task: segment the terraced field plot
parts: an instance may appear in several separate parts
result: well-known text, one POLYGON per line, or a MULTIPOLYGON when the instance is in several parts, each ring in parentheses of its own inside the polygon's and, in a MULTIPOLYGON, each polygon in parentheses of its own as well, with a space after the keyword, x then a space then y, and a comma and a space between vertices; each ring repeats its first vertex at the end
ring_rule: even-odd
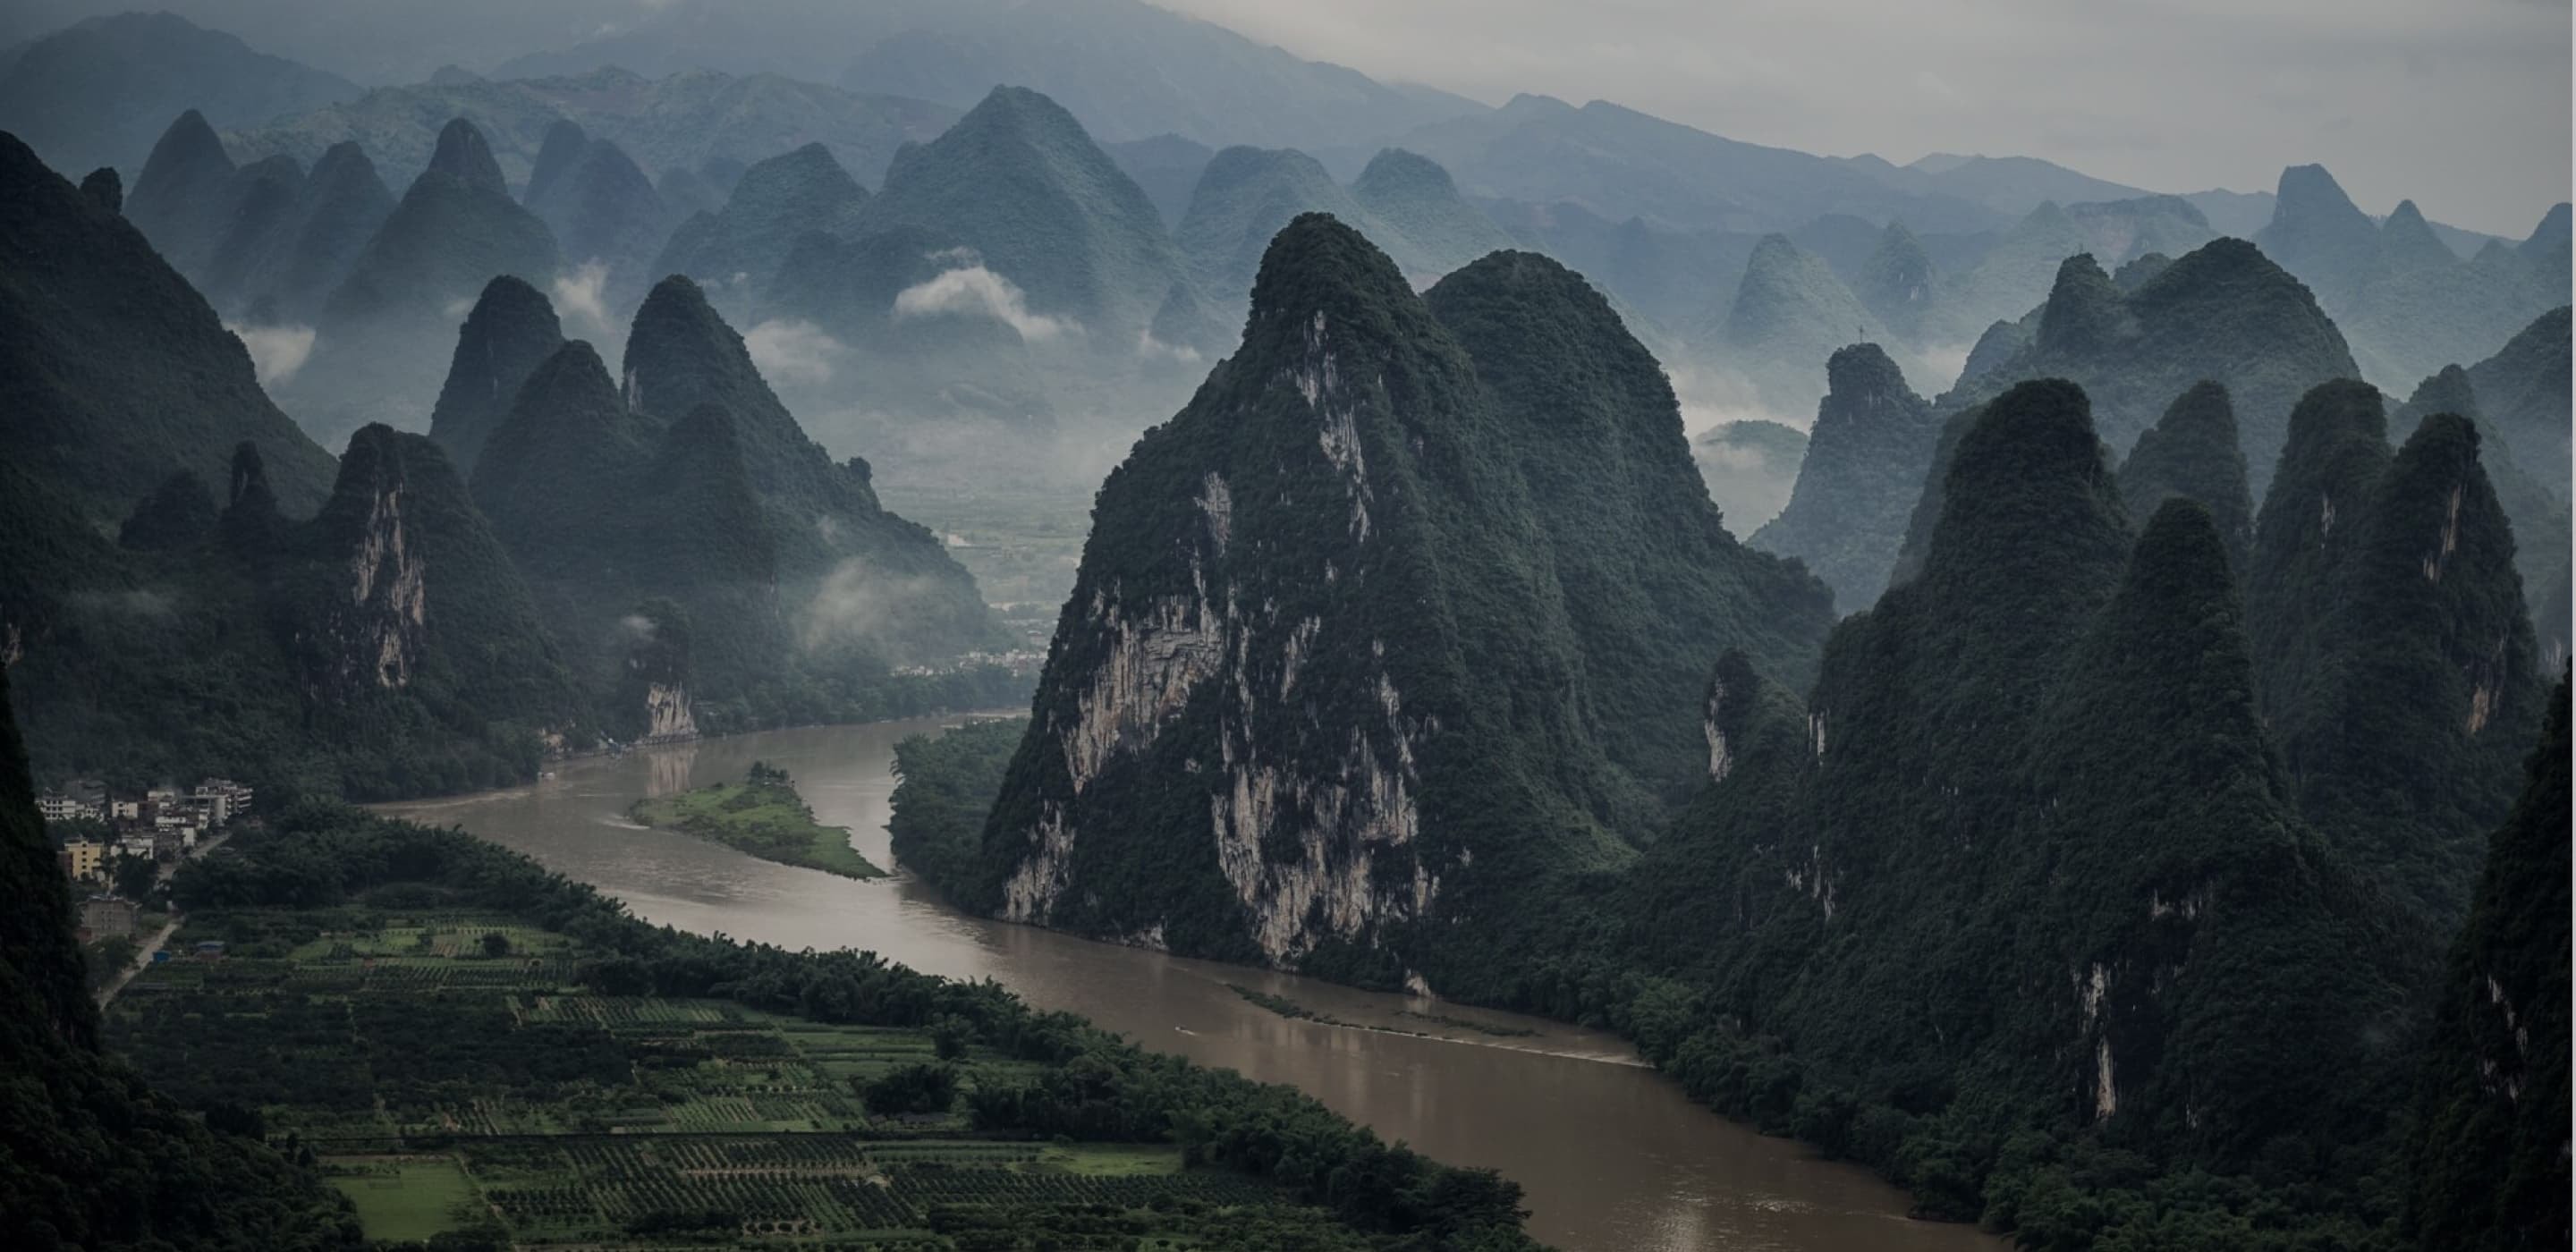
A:
POLYGON ((111 1011, 111 1043, 182 1103, 255 1109, 271 1140, 308 1147, 375 1239, 422 1239, 441 1231, 481 1227, 522 1246, 647 1247, 755 1240, 812 1248, 1176 1248, 1239 1246, 1249 1230, 1276 1247, 1359 1247, 1320 1210, 1285 1203, 1267 1183, 1225 1170, 1189 1168, 1172 1144, 1041 1143, 979 1131, 962 1109, 978 1084, 1027 1082, 1043 1068, 973 1045, 943 1063, 931 1031, 827 1025, 716 1000, 601 995, 576 984, 583 954, 572 939, 489 916, 342 910, 199 915, 180 937, 179 950, 219 937, 232 955, 220 961, 179 960, 147 970, 111 1011), (960 1095, 943 1110, 883 1117, 868 1110, 867 1085, 901 1070, 953 1065, 960 1095))

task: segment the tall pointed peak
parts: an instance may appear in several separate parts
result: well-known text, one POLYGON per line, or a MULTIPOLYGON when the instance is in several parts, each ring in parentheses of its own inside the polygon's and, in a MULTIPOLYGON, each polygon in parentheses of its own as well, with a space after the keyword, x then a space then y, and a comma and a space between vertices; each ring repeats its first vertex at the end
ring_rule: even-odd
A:
POLYGON ((2087 395, 2076 385, 2057 378, 2019 383, 1988 404, 1961 435, 1947 473, 1940 517, 1933 534, 1924 574, 1926 584, 1953 583, 1968 595, 1993 594, 2007 600, 2057 600, 2086 593, 2088 584, 2106 584, 2128 548, 2125 516, 2102 458, 2087 395))
POLYGON ((2316 464, 2337 449, 2357 445, 2374 445, 2385 450, 2389 437, 2383 396, 2376 388, 2354 379, 2340 379, 2318 385, 2304 395, 2292 412, 2276 484, 2287 479, 2294 463, 2316 464))
POLYGON ((198 110, 191 108, 179 115, 157 140, 143 167, 147 176, 155 166, 176 162, 194 163, 219 161, 229 169, 231 163, 216 132, 198 110))
POLYGON ((1081 137, 1087 144, 1088 134, 1076 117, 1049 96, 1030 88, 999 85, 952 127, 969 133, 1006 133, 1024 141, 1042 143, 1053 137, 1081 137))
POLYGON ((2482 416, 2472 381, 2466 370, 2455 363, 2421 381, 2404 405, 2403 414, 2419 418, 2441 413, 2454 414, 2476 421, 2482 416))
POLYGON ((2440 239, 2412 201, 2402 201, 2381 225, 2380 244, 2383 263, 2404 268, 2442 268, 2458 264, 2459 258, 2440 239))
POLYGON ((2307 219, 2348 223, 2357 220, 2367 225, 2367 218, 2349 197, 2336 179, 2321 164, 2304 164, 2284 168, 2277 185, 2274 220, 2276 224, 2307 219))
POLYGON ((1317 178, 1330 182, 1330 177, 1320 162, 1303 152, 1292 148, 1262 148, 1246 145, 1234 145, 1218 150, 1201 173, 1197 195, 1266 177, 1317 178))
POLYGON ((101 167, 85 177, 80 184, 81 193, 93 203, 111 214, 122 214, 123 190, 121 175, 112 167, 101 167))
POLYGON ((2042 313, 2035 340, 2041 351, 2079 358, 2106 350, 2125 334, 2129 322, 2120 290, 2089 253, 2078 253, 2062 261, 2042 313))
POLYGON ((2119 471, 2119 486, 2132 518, 2147 517, 2171 500, 2190 500, 2206 509, 2232 563, 2241 569, 2252 546, 2253 508, 2235 411, 2226 387, 2205 379, 2172 401, 2156 425, 2143 432, 2119 471))
POLYGON ((1444 195, 1455 192, 1454 182, 1447 169, 1431 158, 1404 149, 1389 147, 1381 150, 1370 160, 1353 186, 1354 193, 1365 197, 1394 193, 1429 191, 1444 195))
POLYGON ((567 407, 567 401, 586 401, 604 397, 612 404, 616 402, 617 388, 598 352, 587 340, 569 340, 545 359, 529 377, 513 407, 515 411, 549 411, 567 407))
POLYGON ((1759 271, 1771 271, 1797 264, 1807 256, 1785 233, 1773 232, 1762 235, 1747 260, 1747 274, 1759 271))
POLYGON ((1837 349, 1828 359, 1827 368, 1829 397, 1842 397, 1873 405, 1900 397, 1906 402, 1921 403, 1908 386, 1901 369, 1878 344, 1863 342, 1837 349))
POLYGON ((1252 319, 1256 324, 1283 316, 1298 319, 1324 318, 1327 325, 1384 325, 1384 311, 1388 306, 1416 303, 1416 298, 1393 261, 1357 230, 1326 213, 1301 213, 1273 237, 1263 256, 1251 294, 1252 319))
POLYGON ((124 204, 127 218, 181 274, 196 276, 230 224, 215 210, 236 167, 203 116, 193 109, 182 114, 156 142, 124 204))
POLYGON ((2014 228, 2014 233, 2023 235, 2050 236, 2076 229, 2077 225, 2071 215, 2053 200, 2045 200, 2029 212, 2014 228))
POLYGON ((2525 251, 2537 251, 2569 248, 2571 240, 2571 205, 2567 202, 2559 202, 2551 207, 2522 244, 2525 251))
POLYGON ((517 277, 502 274, 488 283, 460 328, 448 373, 431 416, 430 436, 465 474, 471 474, 488 439, 508 414, 532 373, 565 345, 556 311, 544 294, 517 277))
POLYGON ((403 479, 402 461, 396 430, 380 422, 366 424, 352 434, 340 458, 339 472, 330 501, 325 505, 322 516, 327 519, 339 508, 353 499, 371 500, 400 486, 403 479))
MULTIPOLYGON (((636 313, 631 330, 633 337, 655 332, 678 332, 705 333, 716 329, 731 330, 708 300, 699 284, 685 275, 671 273, 654 285, 636 313)), ((631 345, 627 356, 630 367, 635 363, 636 354, 631 345)))
MULTIPOLYGON (((2250 241, 2224 237, 2209 242, 2166 265, 2139 286, 2154 299, 2171 300, 2193 292, 2256 285, 2286 289, 2303 284, 2250 241)), ((2312 291, 2304 301, 2311 310, 2317 308, 2312 291)))
POLYGON ((446 175, 472 186, 507 195, 506 181, 484 134, 471 122, 460 116, 450 120, 440 132, 426 172, 446 175))
POLYGON ((544 137, 525 190, 523 202, 532 205, 539 203, 550 189, 579 161, 590 142, 589 135, 576 123, 564 118, 550 126, 544 137))
POLYGON ((1935 268, 1927 251, 1901 220, 1894 220, 1882 231, 1853 288, 1864 304, 1898 331, 1909 333, 1918 329, 1934 298, 1935 268))
POLYGON ((765 213, 782 206, 813 206, 806 211, 829 211, 832 206, 863 202, 868 194, 825 145, 817 141, 752 164, 744 170, 727 198, 726 208, 729 213, 765 213))
POLYGON ((318 186, 328 183, 373 181, 381 188, 381 178, 371 159, 356 141, 345 140, 331 145, 316 161, 308 176, 308 183, 318 186))
MULTIPOLYGON (((2232 631, 2241 629, 2241 606, 2237 602, 2231 559, 2218 519, 2201 501, 2177 496, 2160 503, 2150 515, 2134 549, 2112 611, 2152 617, 2184 630, 2181 639, 2187 639, 2189 625, 2221 618, 2232 631)), ((2250 671, 2240 676, 2241 713, 2250 725, 2253 715, 2250 671)), ((2138 639, 2175 638, 2173 631, 2148 630, 2134 633, 2138 639)), ((2242 640, 2237 641, 2238 659, 2242 661, 2242 640)))

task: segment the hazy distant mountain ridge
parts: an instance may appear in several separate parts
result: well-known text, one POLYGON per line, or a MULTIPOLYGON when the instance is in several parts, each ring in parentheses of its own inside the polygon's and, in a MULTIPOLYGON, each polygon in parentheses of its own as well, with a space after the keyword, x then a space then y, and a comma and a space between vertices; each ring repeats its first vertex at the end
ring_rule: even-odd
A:
POLYGON ((232 34, 201 28, 174 14, 134 12, 88 20, 7 51, 0 73, 0 127, 15 132, 55 170, 71 178, 100 166, 113 166, 133 177, 172 116, 193 109, 219 129, 240 128, 354 98, 362 88, 336 75, 253 50, 232 34))
POLYGON ((2081 384, 2090 396, 2093 419, 2116 455, 2123 455, 2174 398, 2205 378, 2225 385, 2235 404, 2250 481, 2258 497, 2269 481, 2291 408, 2307 389, 2326 380, 2354 376, 2356 368, 2338 330, 2301 284, 2244 241, 2221 239, 2177 259, 2131 292, 2122 292, 2087 254, 2063 263, 2033 339, 2003 364, 1965 381, 1941 403, 1953 413, 2027 378, 2063 377, 2081 384))
POLYGON ((251 157, 280 151, 308 161, 330 144, 354 139, 380 163, 390 180, 405 181, 426 166, 435 148, 437 131, 450 118, 462 117, 487 134, 509 182, 525 182, 554 123, 569 119, 593 137, 613 143, 648 173, 695 168, 718 156, 747 164, 811 142, 822 142, 863 179, 878 178, 902 142, 932 139, 955 120, 957 111, 922 101, 853 94, 836 88, 764 75, 738 77, 700 70, 651 79, 612 66, 573 76, 377 88, 354 100, 233 133, 228 140, 235 150, 251 157))

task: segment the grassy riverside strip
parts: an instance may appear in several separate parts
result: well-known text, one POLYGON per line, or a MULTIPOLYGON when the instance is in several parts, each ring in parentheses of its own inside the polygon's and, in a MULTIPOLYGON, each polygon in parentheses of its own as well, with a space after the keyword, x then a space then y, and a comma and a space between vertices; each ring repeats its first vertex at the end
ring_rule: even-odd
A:
POLYGON ((848 828, 818 824, 785 771, 755 761, 744 782, 716 784, 672 796, 639 800, 629 810, 629 817, 640 824, 674 830, 725 845, 766 860, 821 870, 861 880, 888 876, 850 846, 848 828))
POLYGON ((180 874, 172 889, 189 913, 178 949, 223 948, 150 968, 108 1014, 109 1045, 221 1133, 255 1137, 312 1166, 352 1203, 370 1238, 466 1247, 653 1248, 712 1243, 879 1250, 1077 1248, 1526 1249, 1515 1186, 1488 1172, 1452 1170, 1380 1141, 1296 1092, 1149 1053, 1066 1014, 1035 1012, 996 986, 937 980, 856 952, 791 953, 648 926, 594 891, 467 835, 310 804, 180 874))

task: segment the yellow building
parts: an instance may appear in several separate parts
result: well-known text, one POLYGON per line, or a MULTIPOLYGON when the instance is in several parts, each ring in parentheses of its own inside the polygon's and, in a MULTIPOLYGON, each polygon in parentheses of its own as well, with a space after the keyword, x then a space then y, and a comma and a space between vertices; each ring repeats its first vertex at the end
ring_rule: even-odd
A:
POLYGON ((68 876, 76 880, 95 878, 101 871, 109 845, 102 842, 78 840, 66 843, 61 850, 64 866, 68 876))

